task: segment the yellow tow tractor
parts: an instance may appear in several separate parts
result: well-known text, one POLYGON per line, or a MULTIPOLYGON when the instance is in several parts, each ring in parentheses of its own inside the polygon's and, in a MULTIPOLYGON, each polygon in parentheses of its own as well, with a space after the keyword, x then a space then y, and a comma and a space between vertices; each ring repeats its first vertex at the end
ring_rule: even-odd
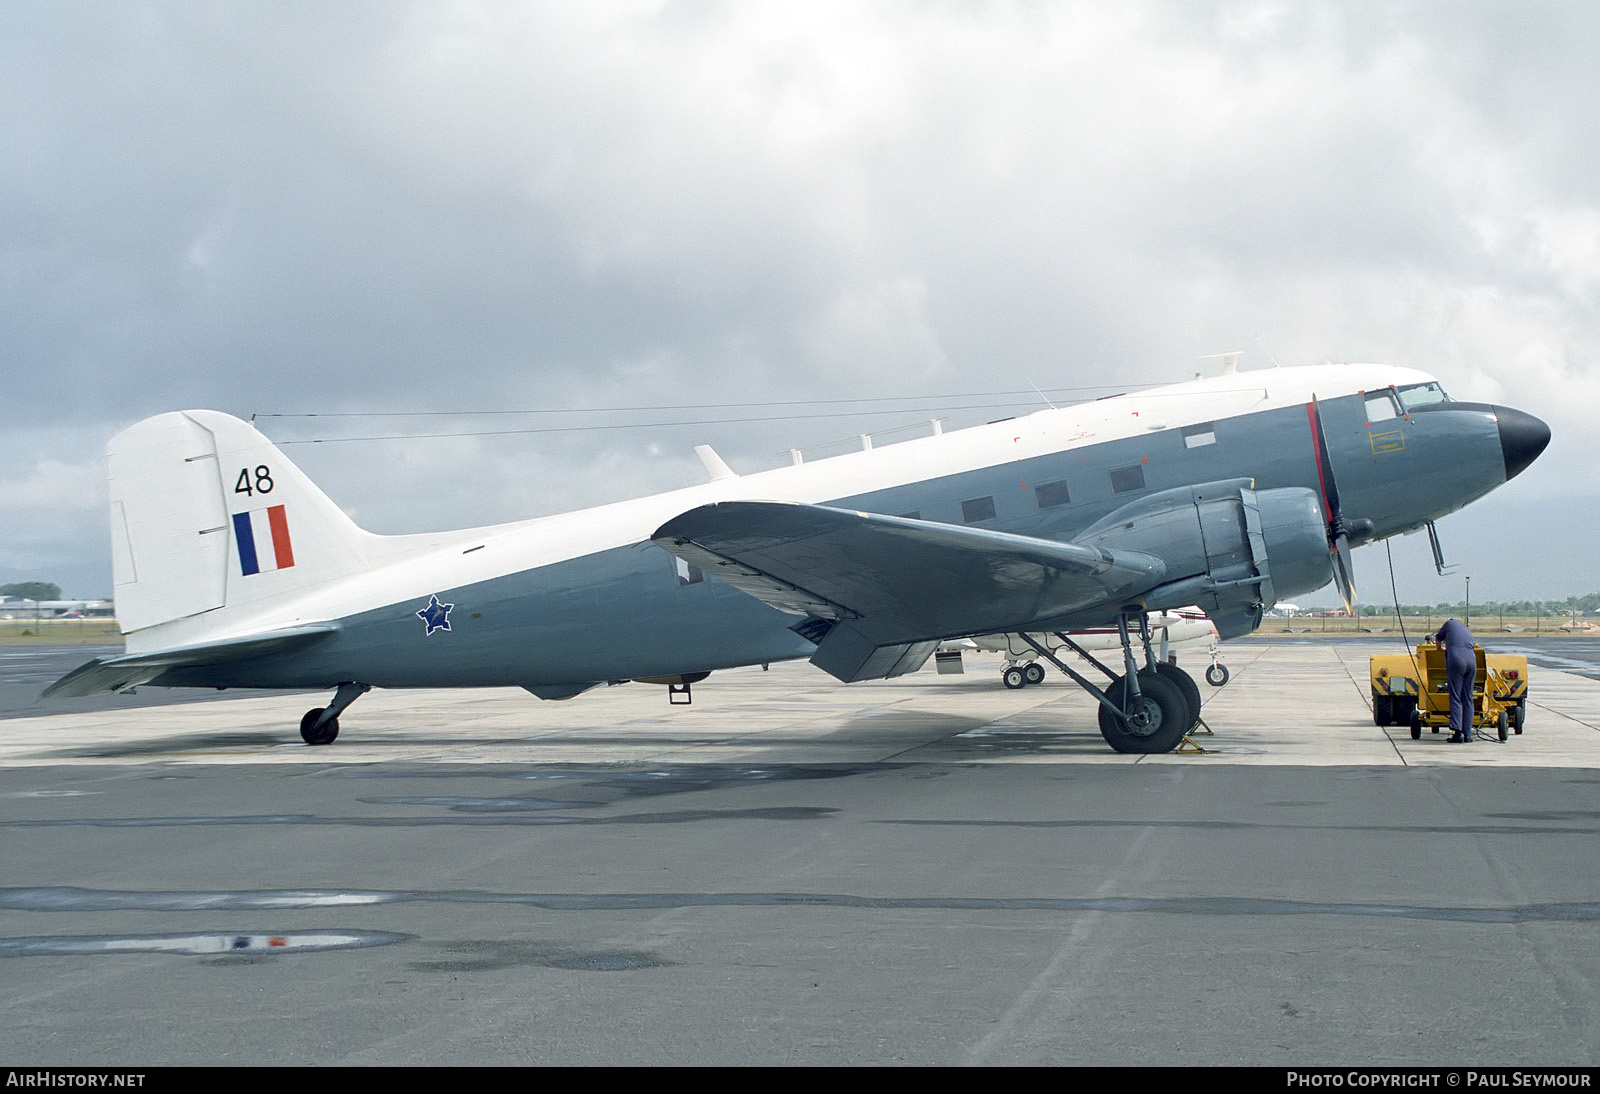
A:
MULTIPOLYGON (((1410 724, 1412 739, 1420 739, 1423 725, 1435 733, 1449 724, 1449 696, 1444 651, 1428 641, 1417 645, 1414 656, 1405 654, 1378 655, 1369 658, 1373 719, 1377 726, 1410 724)), ((1495 727, 1500 741, 1507 740, 1509 730, 1522 734, 1526 709, 1528 673, 1526 656, 1505 654, 1486 654, 1482 646, 1474 646, 1477 667, 1473 687, 1473 728, 1495 727)))

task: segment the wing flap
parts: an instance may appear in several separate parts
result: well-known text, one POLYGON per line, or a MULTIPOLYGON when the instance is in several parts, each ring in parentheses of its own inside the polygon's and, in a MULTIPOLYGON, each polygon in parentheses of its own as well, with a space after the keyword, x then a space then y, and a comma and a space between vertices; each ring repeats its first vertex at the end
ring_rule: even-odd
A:
POLYGON ((336 626, 318 625, 290 629, 259 635, 181 647, 151 653, 94 659, 76 668, 47 687, 40 697, 77 697, 114 692, 150 682, 171 669, 208 665, 288 652, 322 639, 336 632, 336 626))

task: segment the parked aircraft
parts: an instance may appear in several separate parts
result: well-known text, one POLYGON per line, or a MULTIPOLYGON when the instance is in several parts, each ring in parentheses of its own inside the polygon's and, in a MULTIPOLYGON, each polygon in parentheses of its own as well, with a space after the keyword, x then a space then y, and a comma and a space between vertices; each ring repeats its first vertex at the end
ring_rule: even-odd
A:
POLYGON ((380 537, 359 529, 268 440, 241 420, 205 409, 159 415, 130 427, 109 442, 114 590, 127 653, 91 661, 51 685, 46 695, 82 695, 134 686, 336 688, 333 700, 300 722, 307 743, 331 743, 347 706, 371 687, 521 686, 543 699, 567 699, 601 683, 652 679, 682 693, 711 670, 804 657, 846 683, 914 672, 945 638, 1117 626, 1122 672, 1100 687, 1049 652, 1040 653, 1095 696, 1105 739, 1118 751, 1170 751, 1196 719, 1193 680, 1156 660, 1148 643, 1147 612, 1199 604, 1225 639, 1255 630, 1268 606, 1333 582, 1353 602, 1349 547, 1413 530, 1480 497, 1523 470, 1549 444, 1548 426, 1515 409, 1450 400, 1433 377, 1407 368, 1353 364, 1231 373, 741 477, 721 463, 707 484, 563 515, 448 533, 380 537))

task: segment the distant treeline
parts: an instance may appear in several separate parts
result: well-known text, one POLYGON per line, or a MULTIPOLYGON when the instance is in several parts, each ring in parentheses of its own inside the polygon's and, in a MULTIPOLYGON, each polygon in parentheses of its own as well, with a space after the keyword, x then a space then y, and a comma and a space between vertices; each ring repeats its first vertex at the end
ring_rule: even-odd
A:
POLYGON ((0 585, 0 596, 13 596, 36 601, 59 600, 61 596, 61 587, 53 583, 39 582, 24 582, 0 585))
MULTIPOLYGON (((1473 601, 1470 606, 1472 615, 1534 616, 1577 613, 1581 615, 1600 609, 1600 592, 1561 600, 1529 601, 1473 601)), ((1466 614, 1468 605, 1463 601, 1427 605, 1401 604, 1400 608, 1403 615, 1461 616, 1466 614)), ((1382 616, 1394 614, 1394 604, 1385 605, 1369 603, 1360 606, 1363 616, 1382 616)))

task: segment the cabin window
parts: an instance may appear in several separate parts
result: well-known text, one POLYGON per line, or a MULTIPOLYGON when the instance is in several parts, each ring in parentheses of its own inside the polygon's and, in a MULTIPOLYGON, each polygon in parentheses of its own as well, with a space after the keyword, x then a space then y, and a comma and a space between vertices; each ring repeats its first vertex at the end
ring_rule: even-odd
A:
POLYGON ((996 512, 992 496, 962 501, 963 519, 965 523, 972 523, 995 518, 996 512))
POLYGON ((1119 494, 1143 489, 1145 485, 1144 473, 1142 464, 1129 467, 1115 469, 1110 472, 1110 479, 1113 492, 1119 494))
POLYGON ((1035 487, 1036 500, 1039 507, 1044 508, 1063 505, 1070 502, 1070 496, 1068 486, 1065 481, 1057 481, 1035 487))
POLYGON ((1213 444, 1217 441, 1213 422, 1206 422, 1182 428, 1182 434, 1186 448, 1195 448, 1213 444))
POLYGON ((1395 392, 1392 388, 1365 394, 1364 399, 1367 422, 1371 424, 1400 417, 1403 412, 1395 392))

